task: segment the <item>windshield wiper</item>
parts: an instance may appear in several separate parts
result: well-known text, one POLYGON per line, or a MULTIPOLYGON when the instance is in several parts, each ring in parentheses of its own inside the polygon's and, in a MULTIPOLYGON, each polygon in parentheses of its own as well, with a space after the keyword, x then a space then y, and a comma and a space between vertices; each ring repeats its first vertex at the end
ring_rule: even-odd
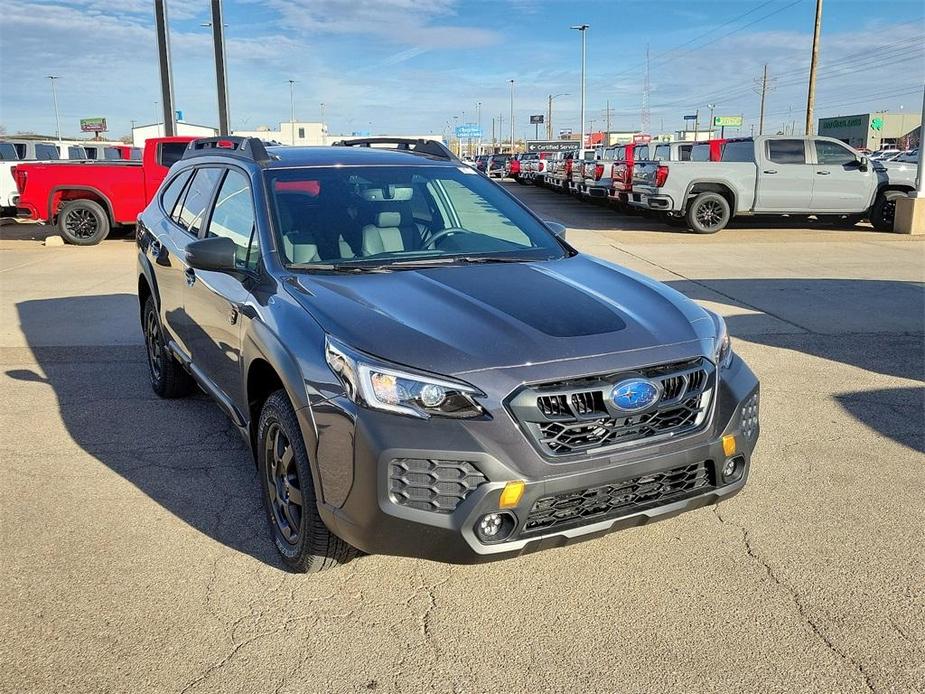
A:
POLYGON ((383 266, 389 268, 416 267, 422 267, 446 265, 463 264, 500 263, 512 263, 531 262, 522 258, 515 258, 496 256, 446 256, 448 257, 426 258, 415 259, 400 261, 396 261, 383 266))
POLYGON ((350 273, 383 272, 389 272, 389 267, 380 264, 374 265, 365 265, 345 263, 337 263, 333 264, 327 263, 303 263, 301 264, 292 264, 288 267, 294 269, 308 271, 320 271, 350 273))

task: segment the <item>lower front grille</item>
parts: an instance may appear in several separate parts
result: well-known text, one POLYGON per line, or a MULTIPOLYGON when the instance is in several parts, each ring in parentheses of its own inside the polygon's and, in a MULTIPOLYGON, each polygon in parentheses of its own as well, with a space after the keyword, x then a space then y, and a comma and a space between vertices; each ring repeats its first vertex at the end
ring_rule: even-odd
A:
POLYGON ((471 462, 461 461, 403 458, 392 460, 389 464, 390 499, 396 504, 412 508, 443 513, 451 513, 473 491, 488 480, 471 462))
POLYGON ((702 493, 714 487, 712 461, 705 461, 606 485, 540 498, 534 504, 527 518, 522 534, 527 535, 552 530, 561 530, 625 516, 646 509, 663 505, 702 493))

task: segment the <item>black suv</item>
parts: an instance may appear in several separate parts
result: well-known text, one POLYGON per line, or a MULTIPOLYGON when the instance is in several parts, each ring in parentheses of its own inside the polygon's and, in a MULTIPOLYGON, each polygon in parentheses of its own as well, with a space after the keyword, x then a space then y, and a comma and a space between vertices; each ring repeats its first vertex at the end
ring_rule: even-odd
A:
POLYGON ((196 382, 224 409, 254 452, 273 540, 287 565, 299 571, 318 570, 350 559, 355 549, 465 563, 511 555, 653 520, 728 498, 744 486, 758 431, 758 382, 745 363, 734 354, 722 319, 656 281, 573 250, 564 239, 564 227, 541 220, 500 186, 461 162, 438 142, 359 140, 325 148, 265 147, 259 140, 228 137, 193 141, 138 221, 138 293, 153 389, 163 398, 184 395, 196 382))

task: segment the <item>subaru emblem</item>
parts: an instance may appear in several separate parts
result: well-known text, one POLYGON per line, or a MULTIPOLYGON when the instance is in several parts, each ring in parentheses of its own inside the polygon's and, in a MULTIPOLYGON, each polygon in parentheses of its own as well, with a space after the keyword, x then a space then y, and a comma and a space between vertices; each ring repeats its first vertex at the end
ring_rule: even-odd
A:
POLYGON ((661 390, 658 384, 647 379, 635 378, 616 383, 610 394, 611 400, 616 408, 625 412, 638 412, 646 409, 657 403, 661 396, 661 390))

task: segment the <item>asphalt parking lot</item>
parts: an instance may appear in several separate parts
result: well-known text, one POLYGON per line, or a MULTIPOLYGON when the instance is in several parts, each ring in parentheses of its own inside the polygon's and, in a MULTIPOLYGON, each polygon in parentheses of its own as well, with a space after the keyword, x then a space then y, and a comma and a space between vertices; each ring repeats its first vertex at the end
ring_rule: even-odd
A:
POLYGON ((263 518, 254 467, 231 425, 204 395, 165 403, 151 393, 138 324, 132 240, 118 237, 92 248, 44 247, 42 227, 15 225, 0 228, 0 692, 297 692, 352 691, 453 692, 869 692, 925 692, 925 238, 824 228, 764 229, 760 223, 740 224, 711 237, 688 234, 539 189, 504 184, 545 217, 564 222, 577 248, 651 275, 725 315, 737 350, 762 379, 762 434, 746 491, 722 505, 573 546, 482 566, 456 566, 370 555, 333 571, 311 577, 286 573, 277 560, 263 518))

